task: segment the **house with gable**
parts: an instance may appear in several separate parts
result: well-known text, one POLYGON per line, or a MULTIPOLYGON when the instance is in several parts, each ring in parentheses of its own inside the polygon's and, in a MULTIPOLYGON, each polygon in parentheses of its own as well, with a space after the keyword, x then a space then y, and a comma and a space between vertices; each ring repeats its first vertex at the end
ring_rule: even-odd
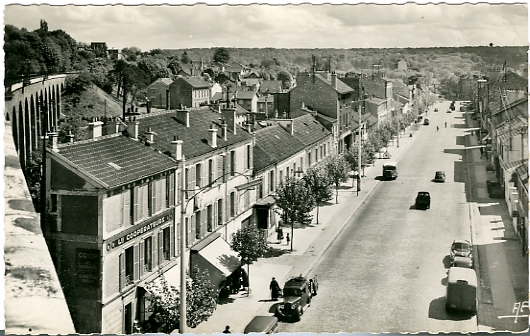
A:
POLYGON ((169 85, 174 81, 170 78, 159 78, 147 87, 147 97, 149 100, 152 107, 163 108, 169 108, 169 85))
POLYGON ((342 153, 351 147, 353 140, 351 126, 353 113, 355 113, 352 107, 353 93, 353 89, 338 79, 335 73, 324 72, 320 73, 312 72, 313 73, 304 72, 297 75, 297 86, 290 90, 290 112, 305 107, 318 111, 326 120, 329 128, 331 123, 337 125, 333 150, 336 153, 342 153))
POLYGON ((257 110, 258 100, 257 91, 253 90, 245 91, 247 90, 237 90, 235 93, 235 98, 236 103, 249 112, 256 112, 257 110))
POLYGON ((204 105, 209 104, 210 100, 210 90, 211 84, 199 77, 177 77, 169 86, 169 95, 170 109, 180 108, 181 106, 188 107, 198 107, 204 105))

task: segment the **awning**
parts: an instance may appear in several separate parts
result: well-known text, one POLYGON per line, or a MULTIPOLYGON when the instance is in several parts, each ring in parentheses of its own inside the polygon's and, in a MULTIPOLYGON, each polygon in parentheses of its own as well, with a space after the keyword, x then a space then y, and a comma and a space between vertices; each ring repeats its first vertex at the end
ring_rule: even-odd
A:
POLYGON ((272 196, 268 196, 256 202, 255 207, 270 207, 275 204, 276 201, 274 197, 272 196))
POLYGON ((192 267, 196 267, 203 271, 208 270, 212 283, 217 286, 227 277, 231 275, 241 265, 240 260, 236 252, 231 249, 229 244, 222 238, 220 233, 214 233, 196 245, 191 250, 191 258, 190 262, 192 267))
POLYGON ((158 290, 163 288, 162 283, 164 279, 168 286, 172 286, 180 289, 180 269, 179 265, 176 265, 152 281, 146 284, 142 284, 138 285, 146 290, 146 291, 156 295, 162 293, 158 293, 158 290))

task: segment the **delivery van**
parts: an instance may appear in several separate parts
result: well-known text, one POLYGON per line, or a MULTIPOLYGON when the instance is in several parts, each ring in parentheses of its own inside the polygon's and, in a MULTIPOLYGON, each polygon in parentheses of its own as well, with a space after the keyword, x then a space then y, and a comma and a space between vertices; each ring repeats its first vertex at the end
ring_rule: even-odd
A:
POLYGON ((446 311, 450 312, 461 311, 472 313, 476 313, 477 305, 477 277, 475 271, 469 268, 455 267, 451 267, 448 272, 448 280, 446 298, 446 311))
POLYGON ((395 162, 388 162, 383 164, 383 172, 382 170, 383 175, 383 179, 396 179, 398 175, 397 167, 397 163, 395 162))

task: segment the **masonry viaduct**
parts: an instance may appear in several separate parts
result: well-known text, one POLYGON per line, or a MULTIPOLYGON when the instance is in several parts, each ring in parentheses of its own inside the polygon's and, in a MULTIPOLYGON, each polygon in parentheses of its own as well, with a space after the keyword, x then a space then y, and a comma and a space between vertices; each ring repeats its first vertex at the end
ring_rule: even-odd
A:
POLYGON ((64 87, 66 75, 62 74, 61 75, 47 76, 30 79, 23 82, 14 84, 6 88, 4 117, 6 121, 10 121, 14 143, 20 162, 22 169, 24 169, 33 152, 38 148, 44 132, 56 131, 61 110, 61 93, 64 87), (43 130, 45 124, 47 125, 47 129, 43 130))

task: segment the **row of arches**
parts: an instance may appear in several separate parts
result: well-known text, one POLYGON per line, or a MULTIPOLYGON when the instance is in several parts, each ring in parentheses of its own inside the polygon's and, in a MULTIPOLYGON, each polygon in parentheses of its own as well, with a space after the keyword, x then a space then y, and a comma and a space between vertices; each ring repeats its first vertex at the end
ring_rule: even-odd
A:
POLYGON ((44 86, 36 90, 26 87, 23 88, 23 93, 19 99, 12 104, 11 111, 6 111, 6 120, 11 122, 12 132, 15 147, 18 154, 21 166, 24 169, 32 154, 36 150, 42 145, 42 137, 45 132, 57 131, 58 127, 58 121, 61 111, 61 92, 63 88, 63 83, 58 82, 56 83, 44 86))

